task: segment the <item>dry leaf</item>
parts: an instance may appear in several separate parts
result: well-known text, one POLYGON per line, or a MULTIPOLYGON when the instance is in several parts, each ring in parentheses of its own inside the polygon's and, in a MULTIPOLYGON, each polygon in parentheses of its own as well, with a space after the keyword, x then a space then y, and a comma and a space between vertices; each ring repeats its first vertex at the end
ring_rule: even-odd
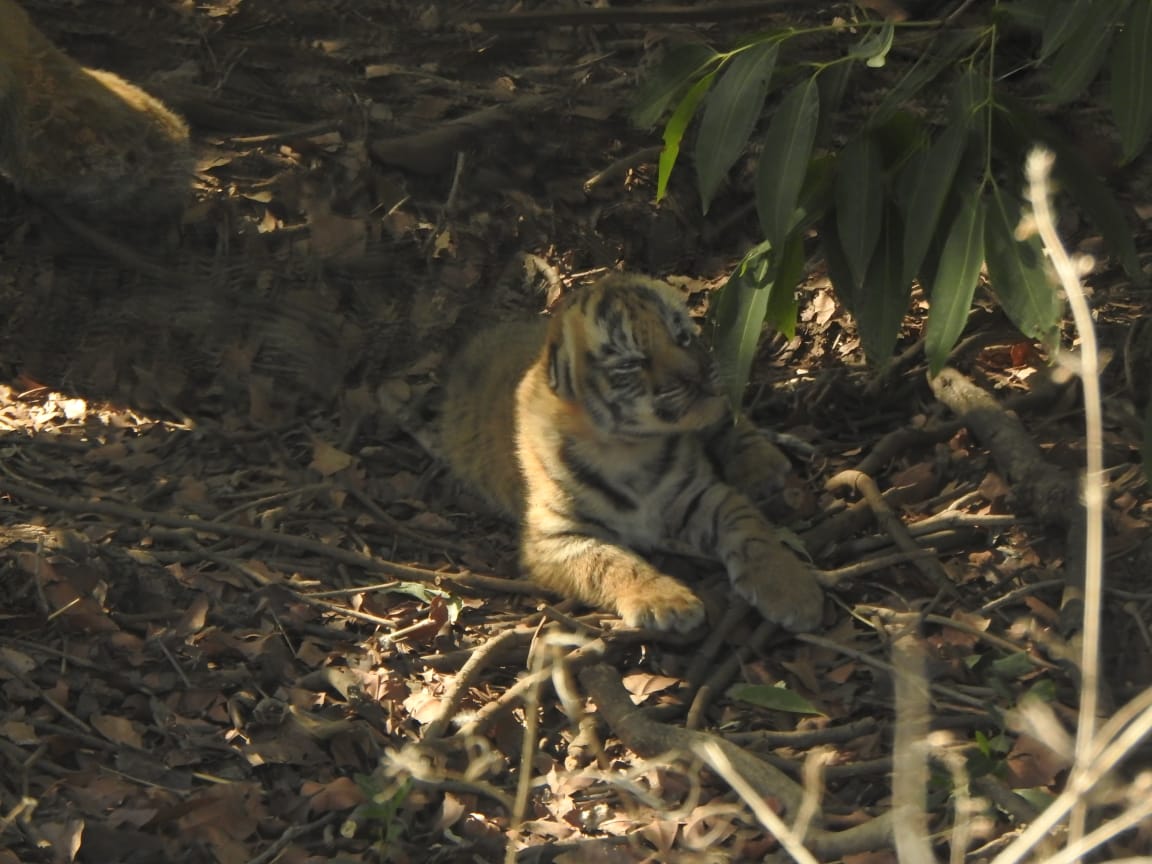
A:
POLYGON ((312 441, 313 447, 313 459, 309 467, 326 477, 331 476, 349 467, 354 462, 354 457, 329 444, 319 437, 313 437, 312 441))

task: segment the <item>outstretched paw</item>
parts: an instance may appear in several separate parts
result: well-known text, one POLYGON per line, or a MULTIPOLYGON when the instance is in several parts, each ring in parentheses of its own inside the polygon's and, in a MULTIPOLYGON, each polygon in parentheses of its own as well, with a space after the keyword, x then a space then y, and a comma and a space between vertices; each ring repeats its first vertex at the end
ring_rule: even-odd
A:
POLYGON ((735 591, 755 606, 764 618, 794 632, 807 632, 819 628, 823 617, 823 591, 812 568, 783 544, 775 544, 767 547, 766 553, 747 563, 740 574, 731 574, 735 591))
POLYGON ((670 577, 663 578, 646 584, 643 591, 637 590, 617 598, 616 610, 627 626, 645 629, 686 633, 696 629, 705 619, 705 608, 701 600, 688 588, 670 577))

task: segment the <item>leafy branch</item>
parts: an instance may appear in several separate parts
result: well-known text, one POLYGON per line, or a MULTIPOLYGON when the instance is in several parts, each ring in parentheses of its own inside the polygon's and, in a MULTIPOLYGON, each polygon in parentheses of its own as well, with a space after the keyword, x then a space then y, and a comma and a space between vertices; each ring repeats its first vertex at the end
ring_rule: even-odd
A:
POLYGON ((892 354, 914 282, 922 287, 930 302, 924 345, 932 373, 941 369, 962 331, 985 272, 989 289, 1023 335, 1054 345, 1061 312, 1037 237, 1016 237, 1025 192, 1018 168, 1031 145, 1040 141, 1057 155, 1055 179, 1099 230, 1110 253, 1134 281, 1144 281, 1127 218, 1118 201, 1045 113, 1083 95, 1101 77, 1124 161, 1138 157, 1152 136, 1152 69, 1143 50, 1152 34, 1152 4, 1130 0, 1007 0, 987 5, 971 26, 951 28, 936 22, 900 22, 873 19, 765 32, 724 53, 695 42, 673 46, 641 90, 634 120, 651 126, 667 113, 656 195, 663 197, 694 118, 698 121, 691 151, 702 208, 710 209, 733 167, 749 149, 758 154, 753 193, 763 239, 749 250, 713 306, 714 342, 734 399, 742 393, 764 322, 791 334, 797 317, 794 289, 804 271, 805 237, 815 233, 836 293, 856 318, 865 354, 881 366, 892 354), (857 78, 876 74, 895 51, 914 57, 859 124, 836 129, 846 88, 857 78), (1013 95, 1011 83, 1024 76, 1041 76, 1046 94, 1029 102, 1013 95), (809 35, 833 36, 833 51, 814 58, 809 35), (1031 54, 1019 59, 1021 43, 1031 54))

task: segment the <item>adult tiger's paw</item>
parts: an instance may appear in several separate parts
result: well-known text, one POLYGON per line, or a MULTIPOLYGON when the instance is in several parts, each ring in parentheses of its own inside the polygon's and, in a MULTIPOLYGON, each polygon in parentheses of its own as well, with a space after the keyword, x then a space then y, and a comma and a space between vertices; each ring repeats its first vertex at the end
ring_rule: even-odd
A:
POLYGON ((730 574, 736 592, 755 606, 764 618, 794 632, 809 632, 821 626, 824 604, 823 591, 812 568, 783 544, 775 543, 765 547, 767 551, 749 562, 739 572, 730 574))
POLYGON ((644 629, 685 633, 692 631, 704 622, 706 616, 704 604, 689 588, 670 577, 662 576, 638 588, 616 597, 616 612, 628 626, 644 629))

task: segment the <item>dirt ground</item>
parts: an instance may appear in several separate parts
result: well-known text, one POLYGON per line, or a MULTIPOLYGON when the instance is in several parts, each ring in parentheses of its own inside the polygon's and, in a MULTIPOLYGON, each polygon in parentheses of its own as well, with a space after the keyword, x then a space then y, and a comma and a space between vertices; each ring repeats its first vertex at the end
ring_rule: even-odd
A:
MULTIPOLYGON (((199 156, 195 193, 180 225, 91 225, 39 208, 0 186, 0 575, 0 862, 202 862, 754 861, 779 849, 754 809, 790 804, 800 786, 820 792, 819 860, 894 861, 879 816, 891 807, 895 703, 902 695, 894 655, 924 665, 933 753, 929 827, 945 849, 960 788, 974 796, 968 861, 991 857, 1063 786, 1069 760, 1021 729, 1012 712, 1026 694, 1038 695, 1069 728, 1076 720, 1080 554, 1066 542, 1067 524, 1045 524, 1022 506, 1002 465, 931 393, 918 346, 924 303, 911 310, 895 364, 881 376, 871 371, 817 261, 802 286, 798 337, 766 337, 748 398, 752 417, 798 441, 785 518, 836 585, 820 634, 790 638, 729 603, 721 577, 699 562, 667 560, 710 600, 710 633, 701 640, 638 635, 515 581, 515 533, 452 483, 404 429, 419 423, 450 350, 483 321, 541 310, 548 300, 520 256, 535 255, 567 284, 619 265, 661 275, 689 288, 700 308, 758 234, 747 171, 740 170, 705 218, 688 171, 677 172, 668 199, 653 203, 658 133, 627 122, 638 75, 669 36, 693 32, 724 45, 754 22, 511 26, 500 2, 28 0, 24 5, 48 36, 76 59, 136 81, 188 117, 199 156), (909 556, 887 512, 933 555, 909 556), (403 424, 378 409, 377 392, 412 410, 403 424), (862 470, 887 496, 878 507, 847 469, 862 470), (752 778, 753 795, 736 792, 724 765, 752 778), (728 741, 719 763, 701 729, 728 741)), ((1104 376, 1109 493, 1103 694, 1108 715, 1152 683, 1152 519, 1135 410, 1147 397, 1147 331, 1133 331, 1150 303, 1103 262, 1092 280, 1103 345, 1113 358, 1104 376)), ((983 299, 954 363, 974 382, 1015 406, 1048 465, 1074 479, 1083 461, 1083 418, 1074 388, 1050 385, 1044 360, 983 299)), ((1120 189, 1146 254, 1148 203, 1120 189)), ((1114 855, 1136 854, 1152 843, 1148 825, 1113 842, 1114 855)), ((1096 241, 1085 225, 1074 239, 1090 250, 1096 241)), ((1137 751, 1118 777, 1150 761, 1137 751)))

